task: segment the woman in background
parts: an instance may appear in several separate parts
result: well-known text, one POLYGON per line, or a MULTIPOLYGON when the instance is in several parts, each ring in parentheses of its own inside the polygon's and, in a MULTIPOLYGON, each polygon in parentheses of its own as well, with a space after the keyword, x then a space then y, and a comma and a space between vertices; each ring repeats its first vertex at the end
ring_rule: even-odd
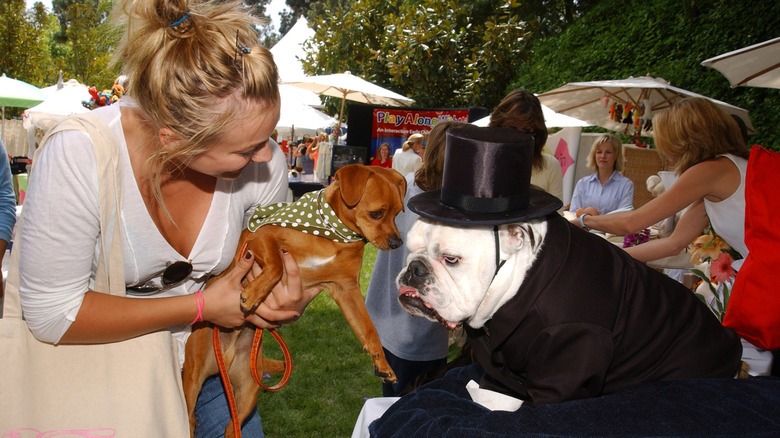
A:
MULTIPOLYGON (((597 216, 585 213, 574 224, 619 235, 636 233, 688 207, 671 236, 628 248, 628 252, 638 260, 649 261, 677 254, 699 236, 710 222, 716 233, 744 258, 749 252, 744 242, 745 204, 744 185, 749 149, 736 122, 718 106, 705 98, 687 98, 654 117, 655 143, 660 154, 674 163, 674 170, 678 178, 673 185, 660 195, 636 210, 597 216)), ((736 270, 742 264, 738 260, 733 266, 736 270)))
POLYGON ((592 175, 581 178, 577 183, 573 192, 569 211, 574 212, 578 217, 585 213, 593 215, 606 214, 614 211, 631 210, 633 206, 634 185, 632 181, 621 174, 625 167, 625 163, 622 152, 622 143, 618 137, 612 134, 605 134, 596 139, 592 146, 588 156, 587 166, 594 172, 592 175))
POLYGON ((385 142, 380 145, 376 152, 375 157, 371 160, 370 165, 378 166, 386 168, 391 168, 393 160, 389 153, 391 153, 389 144, 385 142))
POLYGON ((563 200, 563 187, 561 166, 558 160, 550 154, 543 153, 548 134, 540 101, 531 93, 522 89, 515 89, 506 96, 496 107, 491 115, 489 127, 512 127, 527 134, 534 136, 534 158, 532 171, 531 184, 563 200))
POLYGON ((423 145, 424 138, 422 134, 417 133, 411 135, 403 145, 400 152, 396 151, 392 161, 392 168, 396 170, 403 175, 416 171, 422 165, 423 145))
MULTIPOLYGON (((442 324, 411 315, 402 308, 398 301, 399 294, 395 282, 396 275, 406 266, 406 259, 409 253, 405 245, 392 251, 378 251, 366 297, 366 307, 380 337, 385 355, 398 380, 396 384, 382 383, 384 397, 399 396, 413 387, 418 376, 429 373, 434 374, 445 366, 448 350, 448 331, 442 324)), ((407 185, 405 204, 413 196, 420 193, 441 188, 446 142, 446 131, 454 127, 465 126, 463 122, 445 121, 439 123, 431 130, 422 166, 414 173, 406 175, 407 185)), ((402 238, 406 239, 408 231, 419 216, 407 208, 396 216, 395 220, 402 238)))

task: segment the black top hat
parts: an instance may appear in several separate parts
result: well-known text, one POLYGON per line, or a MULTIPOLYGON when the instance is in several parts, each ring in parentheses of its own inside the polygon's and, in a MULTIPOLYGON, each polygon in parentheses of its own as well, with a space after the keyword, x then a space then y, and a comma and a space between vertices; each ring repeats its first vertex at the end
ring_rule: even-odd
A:
POLYGON ((467 126, 447 130, 442 188, 417 195, 410 199, 408 206, 414 212, 425 218, 445 223, 465 225, 494 225, 527 221, 553 213, 563 205, 560 199, 546 192, 531 187, 530 183, 533 160, 534 138, 513 128, 485 128, 473 126, 467 126))

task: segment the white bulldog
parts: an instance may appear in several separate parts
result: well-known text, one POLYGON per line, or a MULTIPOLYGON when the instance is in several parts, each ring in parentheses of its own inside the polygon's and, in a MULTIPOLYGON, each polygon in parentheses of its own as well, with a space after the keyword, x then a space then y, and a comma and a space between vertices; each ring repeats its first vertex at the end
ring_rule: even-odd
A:
POLYGON ((407 266, 395 279, 400 292, 399 301, 403 308, 413 315, 440 322, 450 329, 454 329, 464 322, 478 330, 492 317, 495 312, 517 292, 543 244, 547 229, 547 223, 543 218, 531 222, 500 225, 496 232, 492 226, 469 227, 449 225, 421 218, 417 220, 408 233, 406 243, 410 253, 407 259, 407 266))

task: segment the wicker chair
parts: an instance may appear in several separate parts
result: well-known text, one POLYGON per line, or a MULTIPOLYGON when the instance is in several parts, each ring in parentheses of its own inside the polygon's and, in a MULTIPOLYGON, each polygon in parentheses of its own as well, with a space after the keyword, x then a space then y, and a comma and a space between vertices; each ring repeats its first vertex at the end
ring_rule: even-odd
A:
POLYGON ((634 209, 637 209, 655 197, 646 189, 646 181, 649 176, 656 174, 660 171, 673 169, 671 164, 661 157, 656 149, 641 148, 631 145, 623 144, 623 152, 626 162, 623 174, 634 183, 634 209))

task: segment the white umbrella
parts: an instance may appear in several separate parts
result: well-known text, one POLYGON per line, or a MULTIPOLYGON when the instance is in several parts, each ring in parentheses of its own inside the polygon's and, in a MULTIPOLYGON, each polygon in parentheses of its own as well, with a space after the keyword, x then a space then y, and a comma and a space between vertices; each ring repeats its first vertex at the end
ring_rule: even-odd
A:
POLYGON ((39 103, 45 99, 45 95, 41 92, 39 88, 25 82, 10 78, 3 73, 0 77, 0 106, 2 106, 2 115, 3 119, 2 128, 2 138, 5 139, 4 124, 5 126, 5 107, 30 107, 39 103))
POLYGON ((347 72, 327 75, 311 76, 298 80, 283 83, 311 91, 320 95, 338 97, 342 99, 340 112, 337 126, 339 127, 342 119, 345 99, 376 105, 399 106, 409 106, 415 102, 411 99, 381 87, 352 74, 347 72))
POLYGON ((25 128, 29 129, 32 125, 45 130, 46 128, 68 116, 76 114, 85 113, 89 111, 82 103, 91 99, 88 86, 79 83, 75 78, 68 81, 51 87, 47 87, 43 89, 44 92, 49 91, 49 96, 41 103, 24 111, 27 116, 24 120, 25 128))
POLYGON ((639 116, 641 122, 639 126, 642 135, 652 136, 651 123, 647 122, 652 119, 653 114, 668 108, 676 102, 688 97, 700 97, 709 99, 730 114, 738 116, 745 122, 749 133, 755 133, 747 111, 742 108, 673 86, 663 79, 648 76, 621 80, 612 80, 569 83, 561 87, 538 95, 540 102, 555 111, 618 132, 626 133, 635 131, 631 122, 635 119, 634 110, 641 109, 645 112, 639 116), (617 122, 611 115, 612 104, 618 102, 623 109, 630 102, 631 110, 630 119, 625 119, 617 107, 615 112, 619 118, 617 122))
POLYGON ((780 37, 730 52, 705 60, 701 64, 715 69, 722 73, 729 81, 732 87, 743 86, 748 86, 780 89, 780 37))
MULTIPOLYGON (((545 126, 549 128, 556 127, 556 128, 575 127, 583 127, 592 126, 590 123, 562 114, 557 113, 545 105, 542 105, 542 109, 545 121, 545 126)), ((471 123, 477 126, 485 127, 489 125, 490 119, 490 115, 471 123)))
POLYGON ((317 131, 337 124, 337 120, 324 113, 305 104, 289 99, 282 98, 280 119, 276 126, 277 132, 282 133, 290 132, 290 136, 294 132, 305 134, 313 134, 317 131))

